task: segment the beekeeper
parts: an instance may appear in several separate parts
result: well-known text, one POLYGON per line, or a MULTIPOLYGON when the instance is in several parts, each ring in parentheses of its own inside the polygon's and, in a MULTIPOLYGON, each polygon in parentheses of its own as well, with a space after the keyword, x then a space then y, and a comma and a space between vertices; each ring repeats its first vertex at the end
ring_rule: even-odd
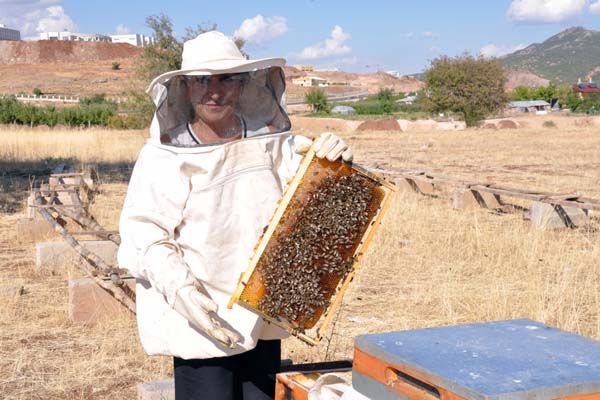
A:
MULTIPOLYGON (((184 43, 181 69, 162 74, 152 81, 148 89, 157 107, 150 129, 150 138, 139 154, 131 179, 120 221, 121 244, 118 254, 119 264, 137 278, 137 312, 139 336, 147 354, 174 356, 176 399, 271 399, 274 391, 273 376, 280 366, 280 339, 287 335, 284 331, 264 321, 257 315, 236 305, 230 310, 226 306, 264 228, 268 224, 277 202, 299 165, 302 155, 312 143, 308 138, 290 134, 290 121, 285 111, 284 58, 249 60, 242 55, 232 40, 213 30, 184 43)), ((313 146, 319 158, 351 160, 352 154, 345 142, 333 134, 321 134, 313 146)))

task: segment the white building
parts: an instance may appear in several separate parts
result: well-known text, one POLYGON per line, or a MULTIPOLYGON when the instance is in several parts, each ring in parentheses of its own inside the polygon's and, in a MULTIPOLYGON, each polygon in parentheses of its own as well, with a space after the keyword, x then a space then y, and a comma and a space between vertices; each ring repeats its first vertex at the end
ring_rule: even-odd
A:
POLYGON ((111 38, 109 36, 98 34, 85 34, 66 31, 61 31, 57 32, 46 32, 40 33, 40 40, 74 41, 99 42, 111 42, 111 38))
POLYGON ((126 43, 138 47, 143 47, 149 45, 155 44, 155 38, 146 36, 139 34, 124 34, 122 35, 111 35, 110 37, 113 43, 126 43))
POLYGON ((299 86, 308 87, 312 87, 316 86, 321 87, 325 87, 329 86, 329 84, 327 80, 316 76, 303 76, 305 77, 301 77, 292 79, 292 83, 299 86))
POLYGON ((6 25, 2 24, 0 24, 0 40, 7 40, 18 41, 21 39, 20 36, 20 31, 6 27, 6 25))

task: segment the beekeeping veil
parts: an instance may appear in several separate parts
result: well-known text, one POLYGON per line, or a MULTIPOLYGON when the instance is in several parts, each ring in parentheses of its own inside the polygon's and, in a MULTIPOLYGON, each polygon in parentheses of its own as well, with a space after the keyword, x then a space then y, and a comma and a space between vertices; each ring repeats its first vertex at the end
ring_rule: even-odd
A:
POLYGON ((193 79, 200 81, 207 75, 233 74, 241 85, 239 99, 235 107, 235 113, 242 123, 247 136, 254 136, 262 134, 283 132, 290 129, 290 122, 285 110, 285 80, 283 70, 285 59, 276 58, 249 60, 244 57, 233 41, 220 32, 210 31, 184 43, 181 69, 168 72, 159 76, 152 81, 147 91, 152 96, 157 108, 151 127, 151 141, 159 140, 163 145, 173 145, 173 136, 178 127, 192 122, 194 115, 194 108, 189 96, 189 88, 193 79))

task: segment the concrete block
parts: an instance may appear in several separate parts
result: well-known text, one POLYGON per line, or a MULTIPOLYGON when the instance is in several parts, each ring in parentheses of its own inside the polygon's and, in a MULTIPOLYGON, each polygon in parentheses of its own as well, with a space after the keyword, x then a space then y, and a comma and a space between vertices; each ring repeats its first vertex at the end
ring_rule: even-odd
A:
MULTIPOLYGON (((70 245, 63 241, 54 241, 50 242, 36 243, 36 268, 39 270, 48 270, 53 272, 57 272, 61 270, 66 266, 71 265, 79 259, 79 255, 70 245)), ((116 256, 118 247, 114 242, 106 240, 90 240, 78 242, 84 247, 97 255, 110 265, 117 265, 117 260, 116 256)))
POLYGON ((57 234, 49 223, 42 219, 28 218, 21 218, 17 220, 16 226, 17 236, 18 240, 23 242, 28 241, 36 242, 49 239, 57 234))
POLYGON ((168 379, 166 380, 155 381, 139 384, 137 386, 138 400, 175 400, 175 390, 174 383, 173 379, 168 379))
POLYGON ((504 205, 502 203, 499 195, 487 192, 478 192, 481 197, 481 198, 485 204, 486 208, 491 209, 502 209, 504 205))
POLYGON ((457 188, 453 193, 452 200, 452 204, 454 209, 469 209, 480 208, 481 206, 476 196, 475 192, 469 189, 461 188, 457 188))
POLYGON ((394 181, 394 182, 397 186, 400 192, 401 191, 413 193, 415 192, 415 191, 413 187, 408 181, 407 179, 403 178, 399 178, 394 181))
POLYGON ((435 190, 434 186, 433 184, 417 178, 413 180, 413 181, 416 185, 418 189, 421 193, 426 195, 430 195, 434 194, 435 190))
MULTIPOLYGON (((79 324, 92 325, 102 320, 109 319, 119 313, 123 312, 127 312, 123 305, 109 293, 97 284, 92 278, 85 277, 69 280, 68 285, 69 300, 68 311, 69 320, 75 324, 79 324)), ((125 278, 124 280, 127 286, 135 291, 135 278, 125 278)))
POLYGON ((578 227, 587 224, 589 220, 586 210, 567 206, 554 206, 548 203, 534 202, 531 208, 530 215, 531 222, 536 226, 547 229, 557 229, 569 227, 578 227))

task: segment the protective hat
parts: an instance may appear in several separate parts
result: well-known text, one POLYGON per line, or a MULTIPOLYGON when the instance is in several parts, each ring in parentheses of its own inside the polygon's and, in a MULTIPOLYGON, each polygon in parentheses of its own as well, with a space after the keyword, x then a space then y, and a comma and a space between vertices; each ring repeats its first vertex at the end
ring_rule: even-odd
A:
POLYGON ((255 60, 249 60, 242 54, 235 43, 221 32, 210 31, 184 43, 181 69, 164 73, 155 78, 148 87, 148 93, 152 96, 157 107, 155 118, 158 123, 159 135, 161 143, 179 146, 196 146, 191 142, 186 143, 178 139, 189 132, 189 124, 194 117, 194 108, 189 97, 190 84, 189 79, 194 76, 230 74, 244 74, 243 85, 237 104, 236 114, 244 127, 244 137, 288 131, 291 125, 285 109, 285 79, 282 67, 286 64, 284 58, 267 58, 255 60))
POLYGON ((147 91, 150 93, 153 87, 158 83, 162 83, 177 75, 211 75, 218 74, 247 72, 254 71, 271 67, 283 67, 287 61, 283 58, 268 58, 253 60, 247 59, 240 51, 234 41, 222 33, 217 31, 210 31, 199 35, 194 39, 185 42, 183 48, 181 69, 167 72, 160 75, 153 80, 150 84, 147 91))

